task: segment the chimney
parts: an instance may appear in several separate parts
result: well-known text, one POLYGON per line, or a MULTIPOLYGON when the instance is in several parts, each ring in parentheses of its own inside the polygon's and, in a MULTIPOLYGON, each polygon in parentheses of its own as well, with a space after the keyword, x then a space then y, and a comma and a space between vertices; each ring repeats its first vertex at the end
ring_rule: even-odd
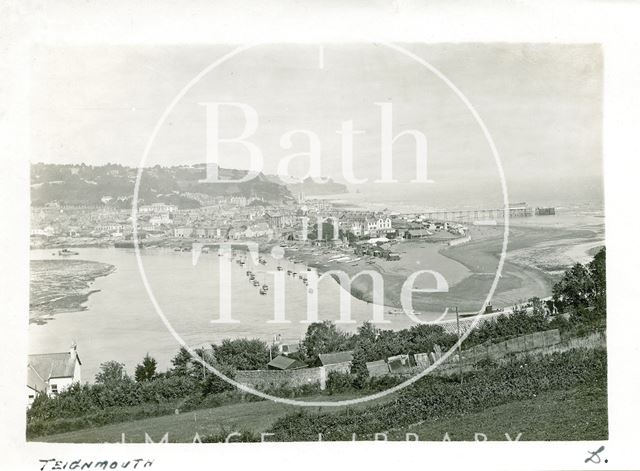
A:
POLYGON ((70 347, 70 350, 69 350, 72 361, 73 359, 74 361, 77 354, 77 346, 75 342, 73 342, 70 347))

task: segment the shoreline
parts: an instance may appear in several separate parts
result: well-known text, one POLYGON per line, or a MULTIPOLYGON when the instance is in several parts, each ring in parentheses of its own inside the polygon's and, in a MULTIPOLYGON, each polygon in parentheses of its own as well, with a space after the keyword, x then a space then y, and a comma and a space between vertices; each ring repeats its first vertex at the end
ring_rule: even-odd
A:
MULTIPOLYGON (((449 247, 444 241, 413 240, 395 242, 392 249, 401 253, 401 261, 387 261, 377 257, 355 255, 352 248, 312 247, 303 243, 287 242, 284 260, 291 264, 293 260, 322 274, 332 270, 341 270, 351 278, 364 270, 374 270, 382 275, 384 282, 384 313, 401 309, 400 294, 402 286, 410 274, 416 270, 431 269, 442 273, 450 287, 447 293, 413 293, 413 307, 416 315, 439 316, 448 308, 452 311, 456 306, 462 314, 478 313, 494 280, 502 246, 503 226, 469 226, 470 241, 449 247), (347 261, 336 261, 339 256, 348 257, 347 261)), ((585 255, 605 243, 594 239, 600 236, 596 231, 584 229, 530 226, 512 226, 503 272, 491 301, 494 308, 506 308, 527 302, 531 297, 548 297, 559 273, 572 264, 573 256, 560 260, 568 252, 576 252, 578 247, 584 248, 585 255), (542 250, 548 255, 543 259, 538 255, 542 250)), ((349 293, 359 301, 373 303, 373 286, 369 276, 361 276, 352 281, 349 293)), ((60 311, 71 312, 85 310, 84 304, 92 292, 85 292, 74 301, 75 293, 68 295, 68 302, 59 308, 44 309, 40 315, 29 316, 37 319, 60 311)), ((239 241, 228 241, 235 250, 246 250, 246 242, 258 243, 260 255, 268 254, 272 248, 281 245, 278 241, 239 241)), ((147 246, 145 250, 167 250, 178 247, 189 247, 193 241, 170 239, 147 246)), ((433 285, 433 278, 426 274, 413 285, 417 288, 433 285)), ((214 246, 216 242, 202 241, 203 246, 214 246)), ((111 271, 90 279, 108 275, 111 271)), ((105 248, 103 243, 94 248, 105 248)), ((452 317, 450 312, 444 319, 452 317)))
POLYGON ((41 325, 52 319, 56 314, 63 313, 79 312, 87 310, 86 303, 91 295, 100 291, 100 290, 90 288, 96 279, 110 275, 117 269, 114 265, 94 261, 71 259, 73 260, 62 259, 50 260, 30 260, 30 289, 29 322, 41 325))
MULTIPOLYGON (((590 252, 605 244, 592 238, 597 235, 591 230, 516 226, 511 229, 503 271, 491 301, 494 308, 506 308, 525 303, 532 297, 550 297, 553 284, 558 281, 558 273, 546 270, 536 264, 535 256, 526 263, 522 257, 516 258, 512 256, 514 251, 535 254, 540 246, 549 247, 558 257, 573 249, 572 242, 578 239, 581 246, 588 247, 590 252)), ((485 300, 493 283, 501 252, 503 227, 499 226, 491 228, 472 226, 470 230, 471 241, 454 246, 433 243, 440 255, 464 267, 467 271, 466 276, 449 284, 449 291, 445 293, 414 293, 413 305, 416 315, 440 314, 448 307, 458 306, 461 313, 477 313, 485 300)), ((388 271, 381 259, 361 260, 356 263, 327 262, 324 257, 302 250, 286 250, 286 259, 302 259, 303 263, 323 273, 333 270, 341 270, 352 277, 364 269, 373 269, 380 273, 384 280, 384 309, 402 309, 399 294, 406 277, 400 274, 407 269, 408 262, 388 262, 400 264, 400 269, 388 271)), ((373 301, 373 288, 369 277, 358 277, 351 284, 351 296, 369 303, 373 301)), ((401 247, 406 244, 425 245, 427 241, 415 242, 400 242, 393 247, 401 247)), ((356 257, 353 253, 334 249, 332 254, 356 257)), ((558 272, 563 271, 574 263, 557 264, 558 272)))

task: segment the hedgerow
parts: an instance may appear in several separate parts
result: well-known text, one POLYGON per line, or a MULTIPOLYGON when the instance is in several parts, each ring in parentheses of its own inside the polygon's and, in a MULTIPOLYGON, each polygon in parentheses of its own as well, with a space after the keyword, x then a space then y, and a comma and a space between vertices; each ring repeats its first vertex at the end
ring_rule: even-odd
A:
POLYGON ((374 434, 426 420, 433 420, 481 410, 508 402, 532 398, 545 391, 571 388, 584 383, 597 387, 606 388, 606 352, 602 350, 573 350, 567 352, 515 360, 498 366, 492 365, 465 376, 462 385, 458 379, 428 376, 401 392, 395 401, 356 410, 348 409, 342 413, 311 413, 303 411, 286 416, 276 421, 269 431, 274 434, 270 439, 282 441, 315 441, 321 433, 324 440, 350 440, 354 432, 361 439, 372 438, 374 434))

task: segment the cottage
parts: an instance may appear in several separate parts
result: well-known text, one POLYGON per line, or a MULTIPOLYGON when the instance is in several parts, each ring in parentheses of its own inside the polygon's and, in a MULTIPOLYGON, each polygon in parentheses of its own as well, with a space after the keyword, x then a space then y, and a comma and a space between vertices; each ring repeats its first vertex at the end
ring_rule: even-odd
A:
POLYGON ((37 394, 42 393, 51 396, 55 396, 69 387, 74 383, 79 383, 81 380, 81 362, 74 343, 68 352, 29 355, 28 359, 27 392, 29 406, 32 404, 37 394))
POLYGON ((416 239, 425 238, 432 235, 432 233, 425 229, 410 229, 405 232, 405 238, 408 239, 416 239))
POLYGON ((376 361, 368 362, 366 364, 367 371, 368 369, 369 376, 373 377, 377 377, 387 375, 389 372, 389 367, 385 360, 380 360, 376 361))
POLYGON ((325 366, 343 363, 351 363, 353 360, 353 351, 346 351, 342 352, 338 352, 323 354, 318 355, 321 365, 325 366))
POLYGON ((284 355, 279 355, 268 363, 267 368, 273 370, 293 370, 300 369, 308 367, 304 362, 288 357, 284 355))

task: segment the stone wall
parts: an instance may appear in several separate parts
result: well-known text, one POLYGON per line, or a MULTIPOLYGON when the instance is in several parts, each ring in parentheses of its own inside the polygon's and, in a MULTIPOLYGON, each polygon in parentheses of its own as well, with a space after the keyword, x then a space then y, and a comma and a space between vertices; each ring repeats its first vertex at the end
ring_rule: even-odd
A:
MULTIPOLYGON (((321 367, 306 368, 295 370, 263 370, 237 371, 235 378, 237 382, 259 390, 264 390, 300 387, 306 385, 320 385, 320 389, 324 389, 330 372, 350 373, 351 361, 321 367)), ((561 338, 558 329, 521 336, 498 343, 488 343, 465 349, 463 343, 462 360, 462 371, 468 371, 474 369, 474 365, 480 361, 486 359, 496 361, 509 355, 531 352, 541 349, 559 348, 561 344, 561 338)), ((433 352, 416 354, 410 363, 407 355, 401 355, 384 360, 366 363, 370 376, 382 376, 388 374, 414 374, 427 368, 441 357, 444 353, 437 344, 433 352), (388 360, 396 360, 395 368, 391 368, 388 360)), ((438 368, 437 373, 445 374, 460 371, 459 356, 456 351, 438 368)), ((599 338, 592 342, 599 342, 604 341, 599 338)))
POLYGON ((310 385, 319 384, 323 390, 330 373, 333 372, 350 373, 351 362, 345 362, 336 364, 328 365, 323 367, 305 368, 294 370, 252 370, 236 371, 235 380, 244 385, 260 390, 278 389, 287 387, 292 388, 310 385))

